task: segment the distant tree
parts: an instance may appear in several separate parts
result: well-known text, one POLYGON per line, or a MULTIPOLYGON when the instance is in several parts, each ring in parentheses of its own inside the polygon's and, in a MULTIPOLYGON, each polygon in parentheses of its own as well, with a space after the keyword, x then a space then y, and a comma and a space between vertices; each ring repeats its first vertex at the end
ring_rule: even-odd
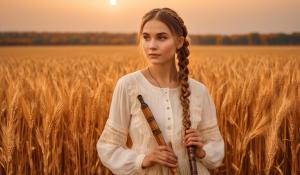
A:
MULTIPOLYGON (((73 45, 95 44, 104 45, 119 44, 136 44, 137 39, 136 37, 136 33, 127 34, 117 33, 109 33, 105 32, 99 33, 55 33, 45 32, 41 33, 31 32, 0 32, 0 45, 66 45, 73 45)), ((191 43, 197 45, 300 45, 300 33, 296 32, 291 34, 280 33, 274 34, 275 33, 267 34, 260 34, 255 32, 243 35, 190 35, 191 43)))
POLYGON ((260 37, 259 33, 252 33, 248 34, 248 44, 251 45, 257 45, 261 44, 260 37))
POLYGON ((206 35, 198 37, 199 38, 198 43, 199 44, 214 45, 216 44, 216 37, 213 35, 206 35))
POLYGON ((223 36, 221 35, 217 35, 216 38, 216 44, 218 45, 222 45, 223 43, 223 36))
POLYGON ((224 37, 223 35, 223 44, 226 45, 232 45, 232 41, 230 37, 230 36, 225 35, 224 37))
POLYGON ((242 36, 240 35, 232 35, 231 38, 232 44, 239 45, 247 45, 248 43, 248 37, 243 35, 242 36))
POLYGON ((290 40, 292 45, 293 43, 295 46, 295 44, 299 45, 300 43, 300 33, 293 33, 290 35, 290 40))

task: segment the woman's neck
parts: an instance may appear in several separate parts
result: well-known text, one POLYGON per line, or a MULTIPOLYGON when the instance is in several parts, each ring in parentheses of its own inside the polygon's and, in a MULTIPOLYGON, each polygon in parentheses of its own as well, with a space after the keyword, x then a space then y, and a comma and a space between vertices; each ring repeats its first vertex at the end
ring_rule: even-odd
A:
POLYGON ((142 71, 143 73, 149 81, 157 86, 157 81, 161 87, 164 88, 171 88, 178 87, 179 84, 178 79, 178 74, 176 68, 175 61, 170 64, 151 64, 147 67, 149 67, 149 70, 147 70, 147 68, 142 71), (153 78, 156 80, 153 81, 153 78), (152 78, 151 75, 154 77, 152 78), (150 73, 149 71, 150 69, 150 73))

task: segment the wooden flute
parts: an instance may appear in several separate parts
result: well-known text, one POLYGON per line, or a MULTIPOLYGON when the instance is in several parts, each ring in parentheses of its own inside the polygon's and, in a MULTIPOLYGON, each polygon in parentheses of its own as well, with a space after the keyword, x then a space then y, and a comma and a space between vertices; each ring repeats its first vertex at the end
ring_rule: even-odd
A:
MULTIPOLYGON (((144 101, 142 95, 139 94, 137 97, 141 104, 141 108, 146 119, 149 125, 156 140, 159 146, 160 145, 167 145, 167 144, 164 139, 160 129, 149 107, 144 101)), ((170 168, 172 175, 177 175, 177 169, 175 168, 170 168)), ((171 147, 172 149, 172 145, 170 145, 171 147)))
POLYGON ((190 165, 190 169, 191 175, 198 175, 196 160, 196 146, 192 145, 187 147, 189 160, 190 165))

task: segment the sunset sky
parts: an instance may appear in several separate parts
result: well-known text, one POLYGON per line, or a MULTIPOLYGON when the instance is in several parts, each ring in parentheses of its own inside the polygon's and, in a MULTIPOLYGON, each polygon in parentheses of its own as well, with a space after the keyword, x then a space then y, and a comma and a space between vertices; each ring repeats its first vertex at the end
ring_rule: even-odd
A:
POLYGON ((184 20, 190 34, 240 34, 252 32, 269 33, 276 32, 283 32, 288 33, 300 31, 300 0, 1 0, 0 5, 0 31, 20 31, 75 32, 120 32, 124 33, 137 32, 143 15, 152 8, 161 7, 168 7, 173 9, 179 13, 184 20))

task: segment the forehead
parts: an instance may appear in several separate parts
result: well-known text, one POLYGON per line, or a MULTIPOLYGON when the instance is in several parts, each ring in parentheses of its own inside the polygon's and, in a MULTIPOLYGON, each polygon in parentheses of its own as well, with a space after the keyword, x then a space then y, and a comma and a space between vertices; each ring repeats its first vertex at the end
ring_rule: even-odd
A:
POLYGON ((158 20, 151 20, 147 22, 146 22, 143 28, 142 33, 143 34, 155 35, 161 33, 165 33, 171 35, 173 34, 171 32, 167 25, 162 22, 158 20))

